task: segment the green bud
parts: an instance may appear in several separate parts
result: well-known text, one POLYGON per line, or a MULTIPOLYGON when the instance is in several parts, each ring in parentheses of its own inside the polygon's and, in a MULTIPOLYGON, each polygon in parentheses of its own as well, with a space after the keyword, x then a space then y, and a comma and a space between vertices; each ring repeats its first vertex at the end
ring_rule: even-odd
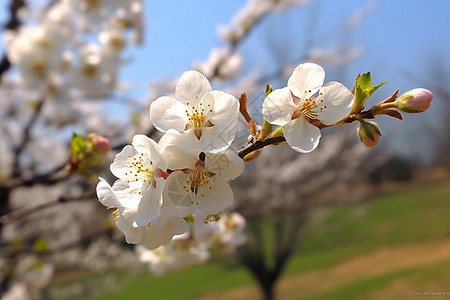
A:
POLYGON ((362 144, 367 147, 370 148, 375 147, 378 143, 380 139, 381 135, 381 133, 376 123, 372 122, 360 121, 361 123, 360 127, 357 130, 358 135, 362 144))

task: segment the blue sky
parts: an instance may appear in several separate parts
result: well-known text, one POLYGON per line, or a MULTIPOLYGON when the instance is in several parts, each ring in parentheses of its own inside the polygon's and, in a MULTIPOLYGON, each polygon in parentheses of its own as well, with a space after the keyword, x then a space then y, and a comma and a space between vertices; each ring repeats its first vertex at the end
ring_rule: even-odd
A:
MULTIPOLYGON (((371 70, 376 79, 392 81, 394 74, 400 70, 412 71, 426 67, 428 53, 444 55, 450 50, 450 45, 448 13, 450 12, 450 1, 442 0, 380 0, 375 10, 363 20, 359 26, 347 35, 353 43, 364 47, 364 54, 349 66, 349 73, 354 74, 371 70), (391 78, 384 78, 387 74, 391 78)), ((146 1, 147 29, 145 46, 133 52, 136 64, 131 64, 123 75, 146 81, 163 76, 177 76, 191 67, 193 60, 204 60, 208 57, 210 49, 223 44, 216 32, 217 25, 226 24, 246 1, 231 1, 188 0, 184 1, 146 1)), ((261 23, 258 28, 242 46, 244 51, 253 47, 252 58, 262 60, 255 49, 270 29, 268 25, 276 24, 276 30, 270 34, 278 36, 289 32, 294 45, 301 45, 304 31, 305 20, 310 20, 309 14, 318 11, 317 32, 325 32, 351 16, 355 10, 364 5, 367 1, 355 0, 338 1, 334 0, 317 0, 306 6, 281 14, 275 14, 261 23)))

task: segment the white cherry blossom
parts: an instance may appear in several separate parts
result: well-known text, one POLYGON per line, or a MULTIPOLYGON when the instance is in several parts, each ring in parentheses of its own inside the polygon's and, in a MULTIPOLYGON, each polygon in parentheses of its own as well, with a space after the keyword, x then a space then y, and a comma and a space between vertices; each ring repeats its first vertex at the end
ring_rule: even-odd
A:
POLYGON ((173 146, 167 146, 163 154, 170 157, 168 168, 173 171, 167 178, 163 193, 163 197, 164 201, 181 208, 190 209, 190 213, 194 212, 194 207, 207 214, 217 214, 227 207, 232 204, 234 196, 231 188, 225 179, 234 179, 242 173, 244 168, 244 163, 234 151, 226 151, 219 153, 186 153, 181 151, 180 148, 173 146))
POLYGON ((229 147, 235 137, 238 117, 239 104, 235 97, 227 93, 220 91, 212 91, 211 85, 206 77, 197 71, 186 71, 181 77, 177 84, 175 92, 175 97, 166 96, 158 98, 151 104, 150 111, 150 118, 154 126, 159 130, 163 132, 170 132, 166 134, 177 144, 181 144, 193 151, 212 151, 216 152, 221 151, 229 147), (169 130, 173 130, 181 134, 176 134, 169 130))
POLYGON ((263 107, 262 112, 267 121, 275 125, 284 126, 284 135, 288 144, 295 150, 299 152, 306 153, 313 151, 317 146, 321 136, 320 129, 313 124, 318 121, 326 125, 330 125, 343 119, 350 113, 352 106, 354 97, 350 91, 340 83, 336 82, 331 82, 322 87, 325 75, 323 68, 316 64, 308 63, 298 65, 288 81, 287 87, 275 90, 267 96, 263 103, 263 107), (318 96, 313 96, 318 92, 318 96))
POLYGON ((140 198, 135 194, 130 196, 127 181, 120 180, 116 181, 112 187, 101 177, 96 190, 100 202, 108 208, 117 208, 113 213, 117 226, 125 236, 126 242, 134 244, 142 244, 150 249, 154 249, 171 241, 174 235, 186 233, 189 227, 182 217, 168 217, 165 213, 163 209, 156 219, 149 223, 140 227, 136 227, 135 221, 140 213, 140 198))
POLYGON ((151 139, 143 135, 136 135, 133 139, 132 145, 127 145, 116 157, 110 167, 111 172, 120 179, 113 185, 113 189, 125 186, 124 190, 118 189, 117 193, 123 194, 124 198, 129 198, 130 203, 134 202, 138 203, 135 222, 135 226, 144 226, 151 222, 159 216, 162 204, 162 199, 161 195, 164 183, 164 172, 168 164, 161 158, 158 145, 151 139))

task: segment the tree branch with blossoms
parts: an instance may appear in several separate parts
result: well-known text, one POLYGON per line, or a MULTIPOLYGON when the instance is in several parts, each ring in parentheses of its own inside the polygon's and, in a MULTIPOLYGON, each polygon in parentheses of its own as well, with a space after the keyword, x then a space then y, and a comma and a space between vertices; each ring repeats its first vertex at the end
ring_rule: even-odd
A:
MULTIPOLYGON (((366 111, 363 103, 382 85, 372 86, 369 73, 358 77, 352 92, 336 81, 322 86, 326 73, 319 65, 308 63, 297 65, 285 88, 273 90, 266 85, 262 113, 264 117, 262 124, 257 124, 247 110, 246 94, 227 92, 213 89, 208 79, 228 79, 235 75, 238 46, 258 23, 270 13, 305 1, 251 1, 234 20, 232 28, 220 30, 228 46, 217 52, 211 52, 211 68, 199 67, 202 72, 188 71, 182 74, 171 96, 161 96, 150 104, 150 120, 154 127, 134 136, 130 145, 118 142, 114 147, 106 136, 90 132, 88 128, 101 128, 110 136, 119 135, 120 126, 114 127, 116 120, 88 123, 100 115, 91 99, 107 99, 117 87, 118 70, 124 61, 121 54, 129 43, 128 31, 136 33, 138 44, 142 38, 142 1, 134 0, 128 2, 78 1, 52 1, 43 14, 33 25, 24 25, 17 32, 7 35, 7 70, 11 61, 24 85, 11 81, 16 90, 20 90, 23 101, 11 105, 12 116, 26 110, 28 122, 20 123, 20 134, 9 134, 16 137, 15 147, 10 147, 12 155, 11 178, 0 178, 0 234, 4 225, 29 217, 62 203, 73 202, 91 197, 92 193, 76 194, 76 188, 94 190, 88 180, 96 180, 111 149, 119 151, 109 169, 116 180, 110 185, 108 174, 97 183, 96 192, 99 202, 112 212, 114 221, 128 243, 142 245, 137 251, 156 273, 193 262, 204 262, 209 256, 208 249, 214 245, 229 253, 246 243, 245 220, 237 213, 227 214, 236 198, 229 181, 237 179, 244 171, 245 162, 258 158, 265 147, 287 144, 297 152, 310 153, 317 147, 324 128, 360 121, 359 137, 365 146, 371 147, 377 144, 381 134, 376 124, 367 120, 383 114, 401 119, 400 112, 422 112, 430 105, 432 94, 426 90, 413 90, 397 98, 397 93, 366 111), (62 196, 46 195, 51 201, 11 211, 10 202, 14 194, 22 189, 52 186, 58 190, 57 184, 65 185, 61 190, 62 196), (64 149, 70 148, 69 159, 58 159, 55 153, 50 126, 62 129, 65 125, 82 127, 84 132, 65 139, 64 149), (32 149, 40 140, 44 131, 52 152, 32 149), (90 107, 77 119, 75 106, 89 101, 90 107), (42 152, 54 165, 49 169, 36 155, 42 152), (240 117, 246 120, 248 131, 238 132, 240 117), (158 256, 169 259, 166 266, 158 265, 158 256), (152 139, 157 130, 164 134, 158 142, 152 139), (249 136, 243 144, 236 137, 241 134, 249 136), (76 175, 83 179, 74 184, 69 180, 76 175), (64 118, 58 119, 64 111, 68 112, 64 118)), ((250 268, 270 294, 274 282, 280 275, 292 251, 290 243, 296 241, 304 215, 295 215, 292 228, 278 220, 274 221, 275 265, 269 266, 262 255, 242 252, 250 268)), ((265 238, 259 223, 253 229, 257 248, 265 238)), ((0 284, 5 291, 14 274, 10 273, 0 284)), ((34 250, 18 249, 11 257, 34 250)), ((77 218, 76 223, 83 225, 86 220, 73 213, 77 218)), ((13 269, 16 261, 10 260, 8 268, 13 269)), ((70 248, 84 240, 67 244, 70 248)), ((12 16, 18 16, 16 8, 12 16)), ((249 87, 242 89, 249 93, 249 87)))
MULTIPOLYGON (((316 64, 306 63, 298 66, 294 71, 288 82, 288 87, 273 91, 266 86, 266 98, 263 104, 263 114, 266 122, 281 126, 276 132, 277 137, 268 137, 272 132, 264 133, 264 125, 259 138, 252 140, 249 145, 239 151, 239 155, 243 158, 251 153, 271 144, 277 144, 285 141, 295 150, 302 153, 308 153, 314 150, 317 146, 321 137, 320 130, 329 127, 351 123, 358 120, 360 124, 358 132, 361 142, 368 147, 374 147, 378 142, 381 134, 376 123, 364 121, 367 119, 373 119, 378 115, 387 115, 402 120, 400 111, 408 113, 421 113, 430 107, 433 96, 431 92, 425 89, 415 89, 402 95, 397 99, 398 90, 389 97, 364 112, 365 102, 384 82, 373 87, 370 72, 358 76, 352 91, 347 90, 343 85, 337 82, 331 82, 321 88, 325 74, 322 68, 316 64)), ((255 123, 246 112, 246 106, 245 93, 241 97, 241 110, 249 128, 250 132, 254 131, 255 123)))
POLYGON ((422 112, 430 106, 432 95, 428 90, 414 90, 404 94, 397 99, 397 92, 367 111, 363 111, 365 102, 382 84, 373 87, 369 72, 357 77, 353 93, 339 82, 330 82, 322 87, 325 76, 323 68, 317 64, 307 63, 298 65, 289 79, 287 88, 273 90, 266 85, 266 97, 263 103, 262 112, 265 118, 264 123, 259 129, 246 110, 246 94, 242 94, 239 100, 227 93, 213 90, 205 76, 195 71, 187 71, 181 77, 176 87, 174 96, 161 96, 150 105, 150 118, 156 129, 165 133, 158 143, 143 135, 135 135, 132 144, 125 147, 117 156, 111 167, 112 173, 119 178, 111 187, 103 178, 98 185, 97 192, 100 202, 107 207, 115 207, 116 222, 129 243, 142 243, 151 250, 167 243, 174 236, 188 231, 188 226, 184 218, 193 215, 196 224, 208 223, 211 216, 218 216, 233 203, 233 194, 229 185, 223 180, 237 178, 244 171, 244 162, 258 157, 261 150, 266 146, 285 142, 298 153, 309 153, 316 148, 321 137, 321 128, 345 124, 357 120, 362 124, 358 133, 363 144, 370 147, 378 141, 380 133, 377 126, 363 120, 383 113, 398 118, 399 113, 396 109, 406 112, 422 112), (236 136, 237 121, 239 114, 246 120, 250 134, 249 144, 237 152, 228 149, 236 136), (279 125, 279 129, 274 129, 273 125, 279 125), (203 218, 197 221, 199 213, 203 218))

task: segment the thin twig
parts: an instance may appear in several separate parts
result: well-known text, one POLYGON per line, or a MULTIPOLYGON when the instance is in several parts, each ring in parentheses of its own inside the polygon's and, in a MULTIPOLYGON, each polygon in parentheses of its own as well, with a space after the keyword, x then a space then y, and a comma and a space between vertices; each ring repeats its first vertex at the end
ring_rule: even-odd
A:
POLYGON ((28 179, 25 179, 21 177, 17 177, 9 179, 2 183, 2 185, 8 188, 13 189, 17 188, 21 186, 25 186, 29 187, 36 184, 51 185, 59 182, 67 178, 69 174, 65 174, 59 177, 55 177, 58 172, 63 171, 68 162, 64 162, 64 163, 47 172, 33 177, 28 179))
POLYGON ((264 148, 264 147, 269 145, 281 143, 286 141, 284 137, 285 136, 276 136, 278 137, 274 137, 268 138, 262 141, 254 141, 256 142, 250 144, 237 152, 240 158, 243 158, 248 154, 256 150, 264 148))
POLYGON ((25 208, 13 211, 0 217, 0 223, 3 224, 26 217, 34 213, 39 212, 44 209, 52 207, 62 203, 67 203, 73 201, 78 201, 87 199, 91 199, 95 197, 95 193, 86 193, 81 195, 72 197, 59 197, 57 201, 48 202, 37 206, 25 208))
POLYGON ((25 148, 25 147, 30 140, 31 134, 31 130, 36 122, 42 109, 43 105, 45 101, 45 98, 42 98, 36 105, 35 109, 30 119, 26 125, 23 131, 22 139, 20 143, 16 148, 14 157, 12 177, 19 177, 21 173, 20 167, 19 163, 20 157, 25 148))

